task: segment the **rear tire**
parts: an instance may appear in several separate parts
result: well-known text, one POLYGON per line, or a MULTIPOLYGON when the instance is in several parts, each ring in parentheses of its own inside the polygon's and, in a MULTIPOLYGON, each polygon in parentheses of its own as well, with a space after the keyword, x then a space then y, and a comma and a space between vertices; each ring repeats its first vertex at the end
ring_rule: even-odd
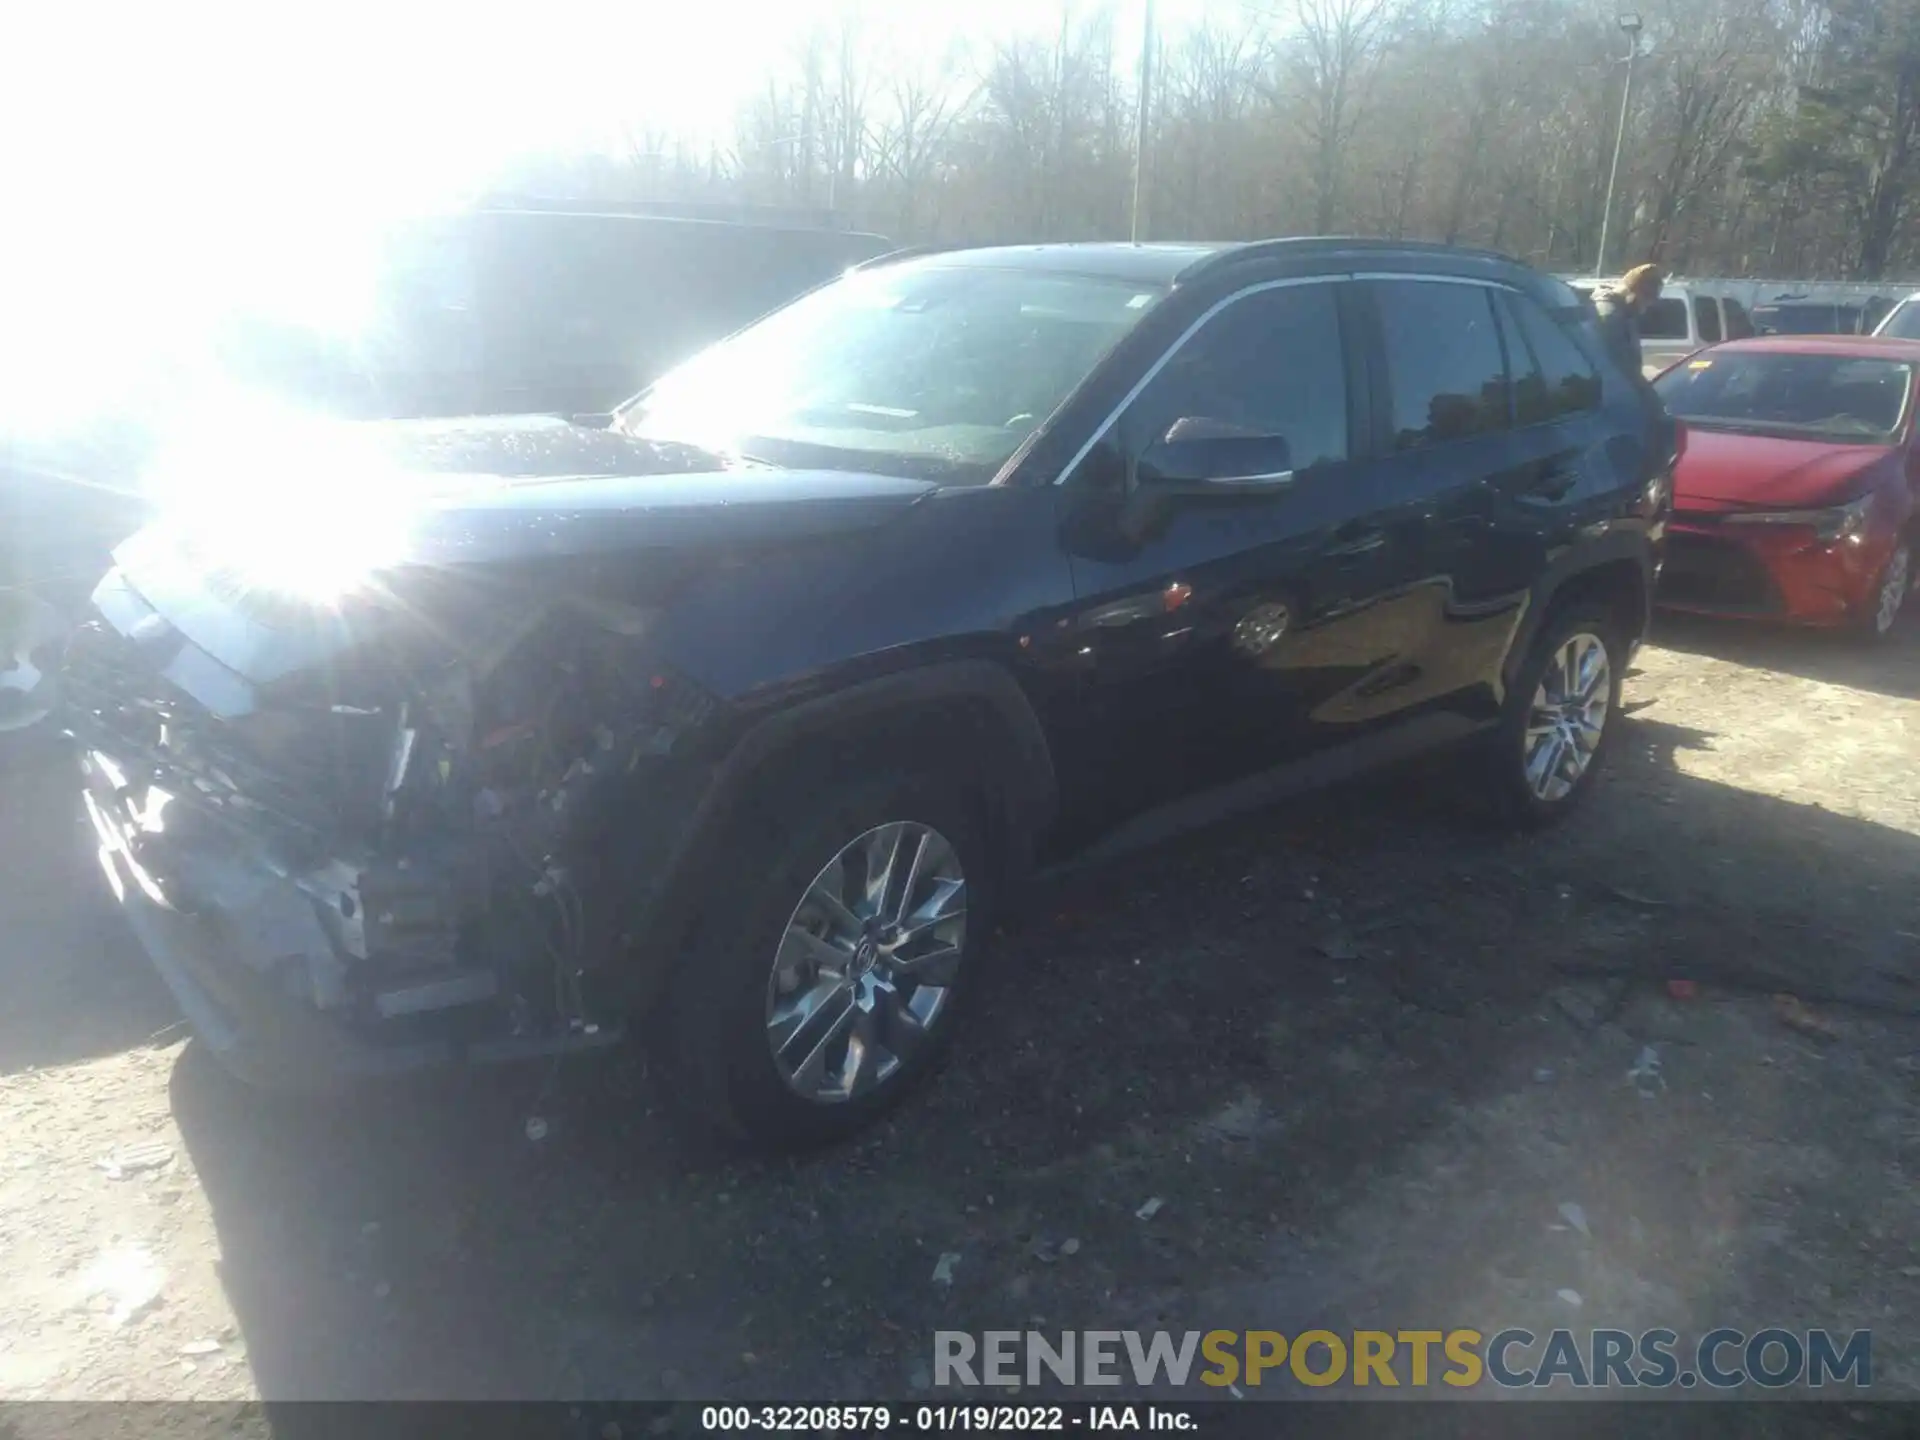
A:
POLYGON ((711 882, 655 1026, 669 1091, 681 1110, 737 1139, 770 1149, 801 1149, 848 1137, 879 1118, 931 1071, 953 1036, 993 925, 993 873, 978 806, 959 783, 937 772, 909 773, 877 763, 859 773, 787 777, 756 795, 720 850, 727 873, 711 882))
POLYGON ((1487 782, 1498 813, 1505 822, 1523 828, 1537 828, 1558 822, 1573 811, 1591 790, 1617 727, 1622 679, 1628 663, 1628 648, 1617 621, 1602 609, 1581 606, 1548 616, 1519 670, 1484 755, 1487 782))

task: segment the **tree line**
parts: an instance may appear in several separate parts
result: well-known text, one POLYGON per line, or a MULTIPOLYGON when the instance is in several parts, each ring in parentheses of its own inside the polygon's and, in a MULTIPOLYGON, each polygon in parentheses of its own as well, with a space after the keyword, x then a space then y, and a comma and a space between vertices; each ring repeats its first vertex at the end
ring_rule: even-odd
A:
MULTIPOLYGON (((1555 271, 1593 268, 1627 80, 1630 37, 1604 0, 1227 0, 1198 23, 1157 33, 1145 149, 1144 238, 1236 239, 1278 234, 1353 233, 1491 246, 1555 271)), ((884 38, 884 18, 856 4, 802 36, 785 64, 763 78, 728 138, 696 142, 662 125, 636 124, 626 154, 541 158, 512 177, 518 185, 584 198, 699 199, 829 208, 906 244, 1121 238, 1129 234, 1138 99, 1139 0, 1071 0, 1025 35, 916 35, 909 47, 884 38)), ((1874 280, 1920 275, 1920 0, 1618 0, 1640 20, 1608 245, 1610 269, 1650 258, 1679 273, 1874 280)))

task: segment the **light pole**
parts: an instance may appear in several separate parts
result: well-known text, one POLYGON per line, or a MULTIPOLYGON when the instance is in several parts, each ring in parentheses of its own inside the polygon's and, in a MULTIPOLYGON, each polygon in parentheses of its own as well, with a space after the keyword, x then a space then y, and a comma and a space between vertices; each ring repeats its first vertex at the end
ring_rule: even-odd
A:
POLYGON ((1141 242, 1144 195, 1146 181, 1154 33, 1154 0, 1144 0, 1143 35, 1139 71, 1139 91, 1130 237, 1132 243, 1137 244, 1141 242))
POLYGON ((1618 18, 1618 26, 1628 37, 1629 49, 1625 58, 1626 70, 1616 140, 1603 209, 1602 225, 1595 265, 1595 277, 1604 276, 1611 212, 1629 110, 1634 63, 1639 49, 1639 36, 1642 26, 1641 17, 1636 13, 1623 13, 1618 18))

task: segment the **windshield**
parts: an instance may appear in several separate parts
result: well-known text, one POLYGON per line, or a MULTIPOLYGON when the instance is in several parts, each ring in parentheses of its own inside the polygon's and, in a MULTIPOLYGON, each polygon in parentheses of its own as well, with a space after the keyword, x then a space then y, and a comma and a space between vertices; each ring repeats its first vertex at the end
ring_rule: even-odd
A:
POLYGON ((963 483, 987 481, 1164 293, 1157 287, 1081 275, 938 264, 937 260, 856 273, 809 295, 672 371, 622 411, 617 422, 625 432, 775 463, 868 470, 963 483))
POLYGON ((1696 426, 1871 443, 1886 443, 1902 425, 1911 388, 1912 366, 1901 362, 1825 354, 1722 351, 1688 361, 1662 375, 1654 385, 1672 415, 1696 426))
POLYGON ((1910 339, 1920 339, 1920 301, 1911 298, 1903 301, 1892 310, 1875 333, 1881 336, 1910 339))

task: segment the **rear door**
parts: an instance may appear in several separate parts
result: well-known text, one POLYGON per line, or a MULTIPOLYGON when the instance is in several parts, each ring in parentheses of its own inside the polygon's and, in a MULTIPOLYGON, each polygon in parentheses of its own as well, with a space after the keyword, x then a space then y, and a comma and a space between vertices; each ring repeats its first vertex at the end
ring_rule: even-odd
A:
POLYGON ((1603 386, 1594 365, 1547 311, 1522 293, 1503 290, 1493 296, 1513 382, 1513 426, 1507 445, 1508 462, 1493 473, 1491 523, 1473 595, 1486 601, 1502 595, 1518 600, 1548 568, 1553 557, 1574 541, 1581 526, 1609 513, 1621 475, 1632 467, 1610 461, 1606 447, 1614 432, 1602 408, 1603 386))
POLYGON ((1367 289, 1376 321, 1378 369, 1374 482, 1388 498, 1378 524, 1390 547, 1391 591, 1379 597, 1367 630, 1376 654, 1370 674, 1323 708, 1322 717, 1353 723, 1382 719, 1445 697, 1463 697, 1497 673, 1529 576, 1495 566, 1494 530, 1499 508, 1513 496, 1560 487, 1567 452, 1534 436, 1519 436, 1512 425, 1514 400, 1493 285, 1484 282, 1436 276, 1375 276, 1367 289))

